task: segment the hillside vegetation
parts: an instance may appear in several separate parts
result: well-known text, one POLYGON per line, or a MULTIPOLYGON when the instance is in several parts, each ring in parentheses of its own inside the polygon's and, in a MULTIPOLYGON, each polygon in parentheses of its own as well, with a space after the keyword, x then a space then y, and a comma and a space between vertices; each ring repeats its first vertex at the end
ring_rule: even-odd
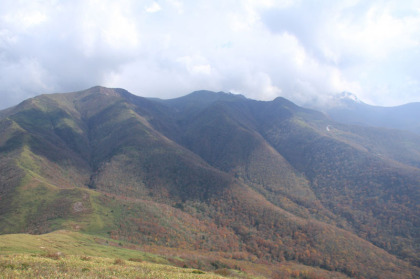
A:
POLYGON ((176 267, 167 259, 133 249, 124 249, 121 244, 101 238, 64 231, 58 231, 53 233, 37 236, 24 234, 0 236, 0 270, 3 277, 8 278, 52 278, 113 278, 117 277, 122 278, 196 278, 200 273, 200 278, 224 278, 216 274, 192 269, 176 267))
POLYGON ((321 278, 348 278, 338 273, 328 272, 295 263, 282 264, 281 266, 264 264, 257 264, 231 259, 222 259, 215 253, 204 253, 179 250, 175 251, 158 249, 161 255, 140 251, 146 249, 154 251, 157 247, 142 247, 124 242, 119 242, 105 238, 68 231, 61 230, 42 235, 12 234, 0 236, 0 270, 3 277, 8 278, 41 278, 142 278, 231 278, 256 279, 270 277, 292 276, 294 278, 305 278, 317 276, 321 278), (250 269, 250 274, 244 271, 250 269))
MULTIPOLYGON (((225 268, 234 270, 236 266, 250 274, 282 278, 305 276, 311 278, 345 277, 368 278, 414 278, 420 275, 419 233, 420 219, 418 204, 420 197, 420 137, 395 130, 351 126, 335 123, 318 112, 301 108, 282 98, 267 102, 251 100, 239 95, 201 91, 173 100, 147 99, 133 95, 122 89, 95 87, 88 90, 64 94, 41 95, 0 113, 0 234, 22 233, 41 234, 63 229, 132 245, 155 254, 177 255, 185 260, 190 255, 207 258, 207 270, 225 268)), ((188 267, 200 268, 198 261, 189 259, 194 263, 188 267)))

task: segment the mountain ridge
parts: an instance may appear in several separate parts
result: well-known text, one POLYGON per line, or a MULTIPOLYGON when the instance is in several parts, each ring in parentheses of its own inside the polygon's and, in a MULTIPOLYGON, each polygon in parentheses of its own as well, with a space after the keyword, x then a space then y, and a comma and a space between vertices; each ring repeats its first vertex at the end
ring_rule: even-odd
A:
POLYGON ((343 92, 327 104, 314 106, 314 108, 323 112, 330 116, 333 120, 341 123, 375 127, 380 127, 410 131, 417 134, 420 134, 420 125, 417 120, 420 118, 420 102, 416 102, 395 106, 386 107, 382 106, 375 106, 364 103, 353 94, 348 92, 343 92))
POLYGON ((241 251, 269 261, 293 261, 338 271, 350 276, 374 278, 382 270, 390 278, 409 277, 419 272, 418 267, 410 266, 409 271, 402 271, 406 263, 418 264, 417 230, 419 223, 415 202, 419 197, 420 159, 419 137, 388 130, 355 127, 337 123, 317 112, 299 107, 285 99, 279 98, 270 102, 250 100, 242 96, 204 91, 172 100, 159 100, 135 96, 123 89, 95 87, 87 90, 65 94, 42 95, 0 113, 0 144, 2 177, 14 177, 0 180, 2 201, 10 197, 14 202, 0 208, 0 217, 7 225, 0 226, 0 232, 45 232, 60 228, 80 230, 84 232, 106 234, 114 238, 139 243, 218 250, 232 253, 241 251), (388 142, 372 141, 378 133, 400 145, 398 152, 391 152, 388 142), (369 259, 361 252, 365 247, 376 256, 369 259), (377 156, 376 150, 388 151, 377 156), (9 223, 19 218, 17 226, 9 223), (197 103, 201 93, 206 95, 197 103), (340 244, 339 239, 348 239, 340 244))

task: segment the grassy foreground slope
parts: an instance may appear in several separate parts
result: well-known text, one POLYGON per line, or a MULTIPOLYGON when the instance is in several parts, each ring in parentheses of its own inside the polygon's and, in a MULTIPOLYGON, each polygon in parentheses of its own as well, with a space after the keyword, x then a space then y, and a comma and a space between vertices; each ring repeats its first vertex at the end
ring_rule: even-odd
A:
POLYGON ((185 269, 173 266, 164 258, 134 250, 124 249, 117 244, 104 239, 66 231, 59 231, 38 236, 23 234, 4 235, 0 237, 0 272, 4 278, 121 278, 196 278, 199 273, 201 278, 223 278, 218 275, 192 269, 185 269))
POLYGON ((184 255, 183 257, 173 256, 175 251, 158 249, 163 256, 141 251, 143 249, 154 251, 154 247, 142 247, 127 243, 123 243, 100 237, 74 232, 61 230, 41 235, 18 234, 0 235, 0 275, 5 278, 142 278, 268 278, 349 278, 339 273, 330 272, 293 263, 279 265, 253 264, 247 262, 231 260, 227 261, 219 261, 215 255, 190 251, 177 251, 176 254, 184 255), (253 274, 245 272, 243 270, 252 270, 253 274), (234 269, 230 268, 230 264, 234 269))

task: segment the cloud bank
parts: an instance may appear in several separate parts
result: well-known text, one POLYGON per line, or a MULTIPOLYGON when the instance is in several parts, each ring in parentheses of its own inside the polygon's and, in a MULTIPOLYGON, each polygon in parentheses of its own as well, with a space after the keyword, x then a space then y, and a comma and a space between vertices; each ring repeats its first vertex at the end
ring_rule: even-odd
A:
POLYGON ((268 0, 182 1, 178 0, 146 1, 127 0, 23 1, 4 0, 0 12, 0 109, 16 104, 26 98, 43 93, 78 91, 96 85, 124 88, 137 95, 172 98, 200 89, 236 92, 255 99, 268 100, 283 96, 299 104, 321 101, 343 91, 350 91, 366 102, 379 105, 395 105, 420 100, 420 5, 418 1, 388 1, 384 0, 362 1, 353 0, 335 1, 272 1, 268 0))

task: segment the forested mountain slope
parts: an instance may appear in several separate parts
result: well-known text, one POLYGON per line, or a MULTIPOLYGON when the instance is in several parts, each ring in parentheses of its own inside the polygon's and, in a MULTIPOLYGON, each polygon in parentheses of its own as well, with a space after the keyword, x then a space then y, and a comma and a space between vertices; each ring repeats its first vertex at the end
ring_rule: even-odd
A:
POLYGON ((420 275, 419 234, 420 137, 395 130, 349 126, 333 122, 321 113, 299 107, 285 99, 279 98, 269 102, 251 100, 239 95, 199 91, 177 99, 165 100, 138 97, 122 89, 95 87, 84 91, 64 94, 42 95, 0 112, 0 232, 4 234, 20 232, 43 233, 59 229, 67 229, 110 237, 135 243, 199 251, 219 251, 222 257, 262 263, 295 262, 359 278, 413 278, 420 275))

